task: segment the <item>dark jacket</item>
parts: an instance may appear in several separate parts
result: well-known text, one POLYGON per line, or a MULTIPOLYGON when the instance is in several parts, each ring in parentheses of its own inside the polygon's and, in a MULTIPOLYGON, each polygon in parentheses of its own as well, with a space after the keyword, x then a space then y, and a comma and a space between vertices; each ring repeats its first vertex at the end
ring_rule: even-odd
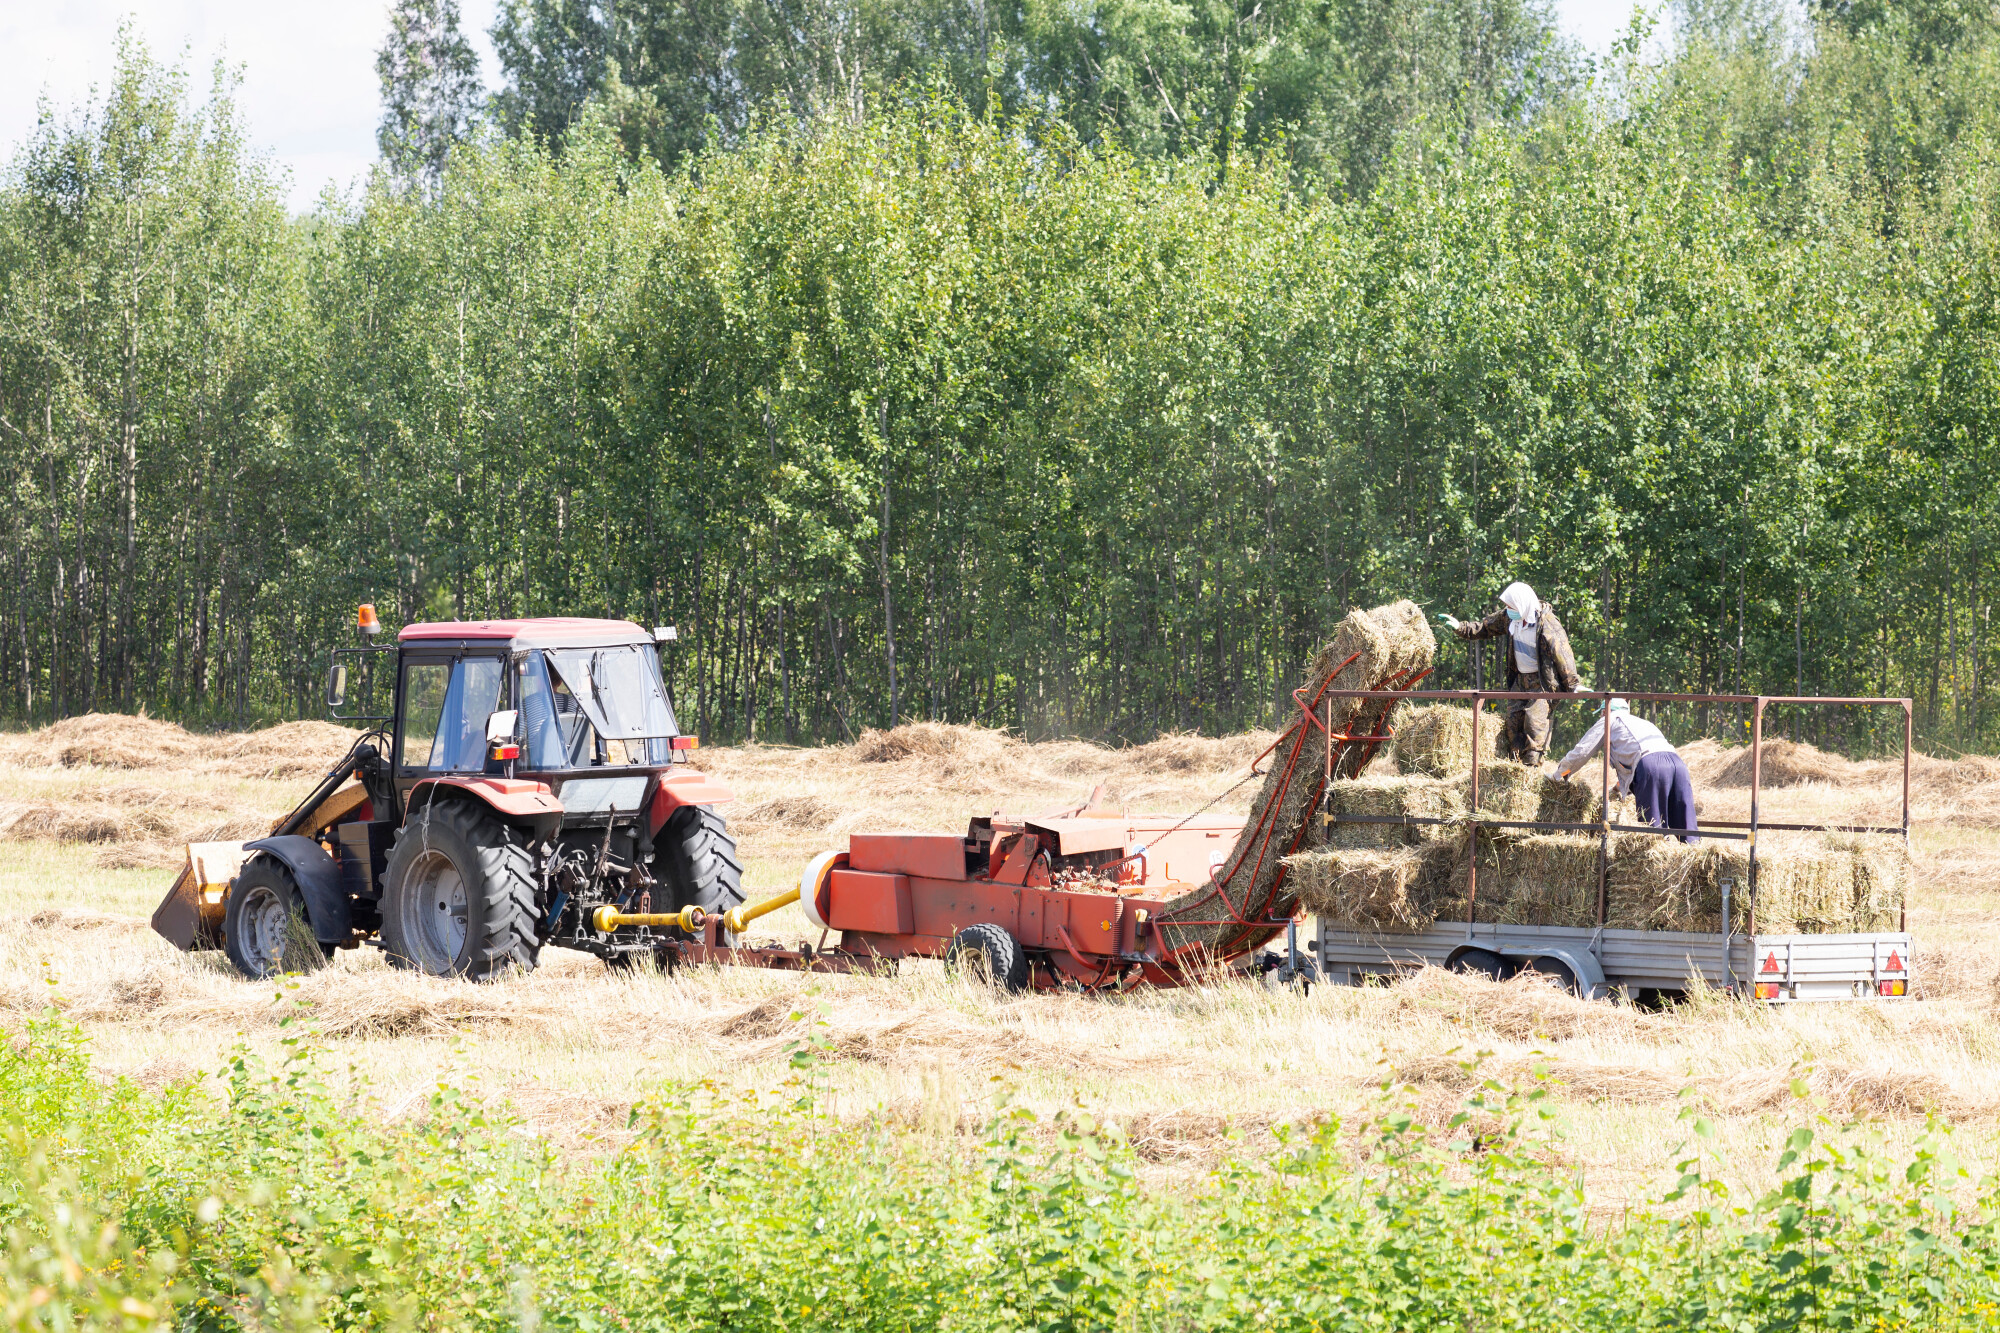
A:
MULTIPOLYGON (((1518 674, 1510 641, 1505 657, 1507 668, 1507 690, 1523 691, 1572 692, 1578 687, 1579 673, 1566 632, 1550 606, 1545 601, 1540 607, 1537 625, 1539 670, 1537 679, 1524 679, 1518 674)), ((1462 623, 1454 632, 1463 639, 1510 638, 1507 612, 1504 606, 1480 621, 1462 623)))

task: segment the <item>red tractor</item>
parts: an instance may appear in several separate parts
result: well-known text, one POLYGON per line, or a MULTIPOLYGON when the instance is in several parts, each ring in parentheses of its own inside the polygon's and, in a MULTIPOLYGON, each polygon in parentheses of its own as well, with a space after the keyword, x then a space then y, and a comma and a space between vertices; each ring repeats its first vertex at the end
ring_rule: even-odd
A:
MULTIPOLYGON (((673 957, 672 942, 688 939, 744 901, 736 846, 715 806, 733 798, 724 784, 693 769, 659 665, 659 646, 675 633, 612 620, 551 618, 410 625, 393 646, 339 650, 329 674, 328 705, 336 718, 373 724, 308 797, 264 838, 244 843, 193 844, 187 865, 152 918, 154 929, 182 949, 220 948, 252 979, 322 966, 332 950, 375 943, 398 967, 477 979, 533 968, 546 944, 582 949, 617 965, 645 956, 673 957), (345 715, 349 658, 371 688, 394 654, 385 713, 345 715)), ((374 609, 363 606, 358 622, 365 636, 380 632, 374 609)))

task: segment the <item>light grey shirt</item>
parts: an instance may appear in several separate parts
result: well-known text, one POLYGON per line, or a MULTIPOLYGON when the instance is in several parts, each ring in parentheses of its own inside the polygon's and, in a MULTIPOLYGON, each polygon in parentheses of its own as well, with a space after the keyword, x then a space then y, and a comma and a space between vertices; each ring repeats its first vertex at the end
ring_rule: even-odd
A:
MULTIPOLYGON (((1610 752, 1612 765, 1618 775, 1618 790, 1621 795, 1629 793, 1632 773, 1640 759, 1647 755, 1662 752, 1674 752, 1675 748, 1658 728, 1649 722, 1625 712, 1612 712, 1610 716, 1611 729, 1610 752)), ((1604 719, 1600 717, 1583 736, 1576 746, 1558 762, 1558 772, 1566 775, 1580 768, 1603 745, 1604 719)))
POLYGON ((1510 635, 1516 668, 1523 677, 1533 676, 1539 669, 1538 639, 1539 631, 1537 626, 1528 625, 1524 620, 1516 620, 1510 627, 1510 635))

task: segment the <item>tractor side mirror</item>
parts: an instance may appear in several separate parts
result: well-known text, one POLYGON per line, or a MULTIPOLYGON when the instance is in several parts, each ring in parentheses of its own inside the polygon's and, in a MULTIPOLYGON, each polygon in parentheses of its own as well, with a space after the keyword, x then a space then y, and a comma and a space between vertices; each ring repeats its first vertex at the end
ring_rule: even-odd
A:
POLYGON ((336 662, 330 666, 327 687, 326 701, 328 709, 336 709, 344 705, 346 699, 347 679, 347 668, 344 663, 336 662))
POLYGON ((491 744, 498 744, 511 739, 515 733, 518 716, 518 710, 495 711, 489 715, 486 725, 486 740, 491 744))
POLYGON ((669 643, 678 641, 677 626, 660 626, 654 628, 652 632, 656 643, 669 643))

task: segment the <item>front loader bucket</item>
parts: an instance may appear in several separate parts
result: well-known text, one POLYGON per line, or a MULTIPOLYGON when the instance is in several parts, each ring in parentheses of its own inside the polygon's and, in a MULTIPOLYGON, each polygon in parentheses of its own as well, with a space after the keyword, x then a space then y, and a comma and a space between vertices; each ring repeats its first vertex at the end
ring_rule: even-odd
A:
POLYGON ((222 948, 223 898, 228 884, 240 870, 247 854, 243 842, 209 842, 188 844, 188 860, 150 920, 154 931, 183 951, 222 948))

